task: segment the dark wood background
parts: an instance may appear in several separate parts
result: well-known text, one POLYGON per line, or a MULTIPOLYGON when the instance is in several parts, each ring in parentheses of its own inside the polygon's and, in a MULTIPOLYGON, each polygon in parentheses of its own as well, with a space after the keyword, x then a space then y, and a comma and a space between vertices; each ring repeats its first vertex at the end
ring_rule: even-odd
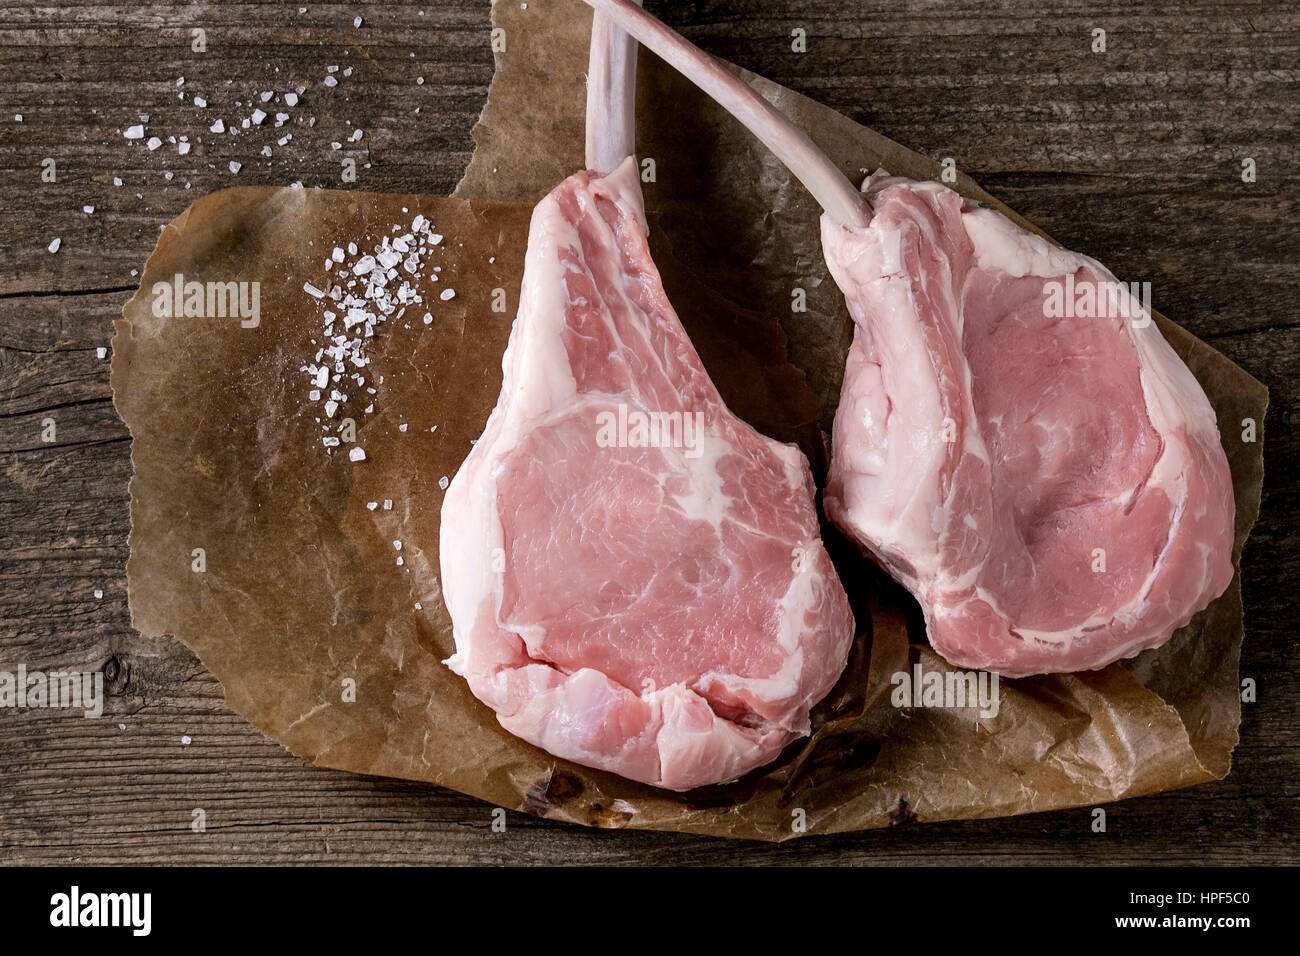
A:
POLYGON ((510 813, 506 833, 492 833, 488 805, 436 788, 320 770, 285 752, 224 706, 221 687, 178 640, 142 640, 130 627, 125 584, 130 436, 111 405, 108 361, 97 357, 163 225, 199 195, 234 184, 339 185, 340 154, 366 161, 357 189, 447 194, 472 153, 471 131, 492 74, 487 0, 349 3, 0 4, 0 195, 4 234, 0 270, 0 665, 107 669, 109 716, 94 722, 59 711, 0 711, 0 862, 871 863, 875 862, 1296 863, 1299 668, 1295 403, 1300 389, 1300 310, 1296 306, 1300 195, 1300 6, 1227 0, 1063 3, 734 0, 647 4, 704 48, 814 97, 920 152, 953 157, 984 186, 1068 245, 1103 260, 1120 276, 1153 281, 1156 307, 1214 345, 1271 388, 1263 514, 1244 554, 1247 631, 1240 672, 1258 681, 1260 702, 1245 707, 1235 768, 1224 782, 1110 806, 1108 832, 1092 834, 1086 809, 994 821, 916 826, 769 846, 655 833, 590 831, 510 813), (249 148, 252 138, 209 136, 211 119, 248 116, 251 92, 308 87, 288 126, 295 138, 268 161, 249 148), (143 112, 165 145, 153 152, 121 135, 143 112), (322 85, 328 63, 355 69, 332 90, 322 85), (790 31, 807 30, 807 53, 790 53, 790 31), (196 146, 183 158, 166 138, 184 133, 196 146), (1090 52, 1093 28, 1107 30, 1107 53, 1090 52), (190 830, 193 807, 207 810, 206 833, 190 830), (193 27, 206 30, 207 53, 191 52, 193 27), (1242 183, 1241 161, 1255 159, 1257 182, 1242 183), (44 418, 56 419, 57 441, 40 441, 44 418), (57 182, 42 182, 44 159, 56 160, 57 182), (366 130, 359 145, 345 142, 354 125, 366 130), (177 91, 207 96, 206 111, 177 91))

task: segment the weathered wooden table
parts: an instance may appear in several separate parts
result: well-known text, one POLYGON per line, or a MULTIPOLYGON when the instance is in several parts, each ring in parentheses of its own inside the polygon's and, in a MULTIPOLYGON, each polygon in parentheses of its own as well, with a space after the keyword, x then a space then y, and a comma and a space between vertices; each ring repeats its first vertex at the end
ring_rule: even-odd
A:
POLYGON ((512 813, 505 833, 492 832, 488 805, 430 787, 320 770, 285 752, 224 706, 220 685, 177 640, 142 640, 130 627, 125 588, 131 438, 112 408, 104 347, 162 226, 201 194, 235 184, 339 185, 337 141, 365 162, 356 189, 447 194, 472 153, 470 134, 492 74, 487 0, 352 4, 300 2, 0 5, 0 159, 5 253, 0 262, 0 664, 105 670, 112 693, 101 721, 48 710, 0 710, 0 862, 331 862, 789 862, 1295 863, 1300 769, 1297 559, 1295 406, 1300 393, 1300 310, 1296 304, 1300 177, 1295 154, 1300 116, 1300 7, 1272 2, 1157 0, 1143 4, 815 0, 746 0, 648 5, 705 48, 818 99, 920 151, 959 160, 980 183, 1068 245, 1103 260, 1119 275, 1152 280, 1156 307, 1217 347, 1272 389, 1262 516, 1244 555, 1247 632, 1240 671, 1259 682, 1259 702, 1245 707, 1235 768, 1225 782, 1110 806, 1108 832, 1092 834, 1088 810, 795 841, 778 847, 661 834, 583 830, 512 813), (296 136, 268 158, 197 143, 217 117, 248 116, 257 91, 320 86, 327 75, 340 78, 330 96, 311 96, 312 125, 285 125, 296 136), (144 113, 157 148, 123 138, 144 113), (192 807, 207 809, 207 832, 191 831, 192 807), (791 53, 791 30, 807 31, 807 52, 791 53), (1106 30, 1106 53, 1091 50, 1097 30, 1106 30), (41 440, 52 418, 56 440, 41 440))

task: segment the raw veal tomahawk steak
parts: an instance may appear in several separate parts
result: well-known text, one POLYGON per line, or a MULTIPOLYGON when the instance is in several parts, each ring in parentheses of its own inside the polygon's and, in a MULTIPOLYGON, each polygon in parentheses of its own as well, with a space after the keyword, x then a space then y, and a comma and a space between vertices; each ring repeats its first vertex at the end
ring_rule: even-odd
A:
POLYGON ((867 182, 874 213, 867 229, 848 230, 824 216, 822 246, 857 324, 834 426, 834 451, 826 496, 827 516, 866 548, 922 602, 932 644, 953 665, 996 670, 1008 676, 1097 668, 1160 644, 1226 588, 1232 576, 1234 493, 1214 414, 1199 384, 1158 331, 1145 307, 1098 262, 1059 248, 938 184, 891 179, 879 173, 867 182))
POLYGON ((823 206, 822 244, 832 275, 844 293, 856 327, 834 426, 832 463, 825 499, 826 514, 914 593, 923 607, 932 644, 951 663, 1015 676, 1096 668, 1161 644, 1223 591, 1231 580, 1234 506, 1231 478, 1212 408, 1196 380, 1127 289, 1096 261, 1061 249, 938 184, 872 176, 869 206, 802 132, 752 90, 667 27, 621 0, 587 0, 689 77, 740 119, 806 184, 823 206))
MULTIPOLYGON (((561 757, 665 788, 682 790, 735 778, 775 758, 786 744, 809 731, 809 709, 829 691, 844 667, 855 628, 845 594, 821 542, 811 475, 800 451, 762 436, 728 412, 666 297, 648 250, 638 171, 626 142, 609 161, 620 119, 607 116, 611 128, 589 138, 589 164, 612 172, 580 171, 538 203, 531 224, 520 307, 503 362, 504 379, 497 407, 445 495, 441 529, 442 590, 455 627, 456 654, 447 661, 509 731, 561 757)), ((593 81, 611 76, 608 63, 598 63, 600 17, 593 38, 593 81)))

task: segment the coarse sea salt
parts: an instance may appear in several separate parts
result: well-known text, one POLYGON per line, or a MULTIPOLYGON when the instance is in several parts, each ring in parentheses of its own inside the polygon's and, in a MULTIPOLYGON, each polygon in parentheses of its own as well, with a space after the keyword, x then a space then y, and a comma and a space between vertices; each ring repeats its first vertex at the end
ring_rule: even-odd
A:
MULTIPOLYGON (((318 403, 331 382, 344 388, 349 381, 370 396, 378 396, 378 390, 364 379, 362 372, 370 363, 370 342, 389 319, 400 319, 406 308, 425 304, 419 287, 424 277, 433 278, 425 263, 435 244, 442 239, 423 215, 416 215, 409 224, 397 223, 376 242, 368 236, 369 248, 362 248, 354 241, 333 246, 323 265, 327 279, 323 288, 309 281, 302 283, 304 292, 319 303, 320 336, 311 340, 318 350, 298 369, 310 380, 309 403, 318 403)), ((347 396, 334 387, 323 404, 324 418, 315 416, 323 431, 329 432, 338 421, 338 433, 346 435, 345 425, 361 415, 347 408, 347 396)), ((377 403, 368 400, 360 414, 373 414, 377 403)), ((354 447, 349 453, 354 461, 363 460, 365 453, 354 447)), ((338 444, 336 440, 324 446, 331 449, 338 444)))

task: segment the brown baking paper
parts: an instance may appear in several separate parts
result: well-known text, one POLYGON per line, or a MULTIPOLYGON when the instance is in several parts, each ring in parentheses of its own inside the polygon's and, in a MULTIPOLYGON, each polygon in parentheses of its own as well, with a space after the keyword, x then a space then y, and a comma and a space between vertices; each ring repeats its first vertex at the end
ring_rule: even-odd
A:
MULTIPOLYGON (((438 585, 439 479, 453 475, 496 401, 501 359, 516 305, 530 208, 530 204, 580 165, 588 14, 576 0, 496 4, 493 19, 508 38, 476 137, 478 150, 458 194, 471 200, 291 189, 235 189, 202 198, 165 230, 115 336, 112 378, 116 405, 133 433, 132 526, 128 580, 134 625, 146 635, 175 634, 194 650, 225 686, 229 705, 290 750, 325 767, 437 783, 510 808, 582 824, 660 829, 771 840, 929 820, 995 816, 1098 803, 1209 780, 1226 774, 1238 724, 1237 663, 1242 633, 1239 581, 1165 647, 1099 672, 1002 682, 1000 713, 891 706, 891 675, 912 665, 947 669, 924 643, 908 643, 909 598, 838 537, 830 541, 862 630, 844 677, 814 714, 814 733, 771 766, 732 784, 676 795, 558 760, 509 735, 441 662, 454 648, 438 585), (326 454, 302 365, 314 356, 320 308, 302 284, 329 285, 323 262, 334 246, 377 239, 419 212, 445 236, 419 289, 435 321, 389 320, 370 343, 374 413, 347 404, 367 459, 351 462, 344 446, 326 454), (180 273, 188 279, 261 282, 261 322, 255 329, 227 319, 159 319, 151 311, 153 285, 180 273), (491 308, 497 289, 506 290, 507 311, 491 308)), ((700 95, 647 54, 640 70, 639 152, 656 160, 657 181, 646 186, 655 256, 670 296, 729 406, 769 435, 800 442, 821 471, 821 423, 832 413, 851 325, 820 258, 816 207, 770 157, 700 95), (792 287, 808 292, 809 312, 789 313, 792 287)), ((1262 472, 1261 444, 1241 442, 1241 419, 1263 420, 1265 389, 1212 349, 1162 318, 1161 327, 1204 385, 1220 417, 1237 493, 1236 561, 1257 511, 1262 472)), ((937 165, 788 90, 745 74, 851 172, 878 166, 919 178, 937 175, 937 165)), ((993 202, 965 179, 960 191, 993 202)))

